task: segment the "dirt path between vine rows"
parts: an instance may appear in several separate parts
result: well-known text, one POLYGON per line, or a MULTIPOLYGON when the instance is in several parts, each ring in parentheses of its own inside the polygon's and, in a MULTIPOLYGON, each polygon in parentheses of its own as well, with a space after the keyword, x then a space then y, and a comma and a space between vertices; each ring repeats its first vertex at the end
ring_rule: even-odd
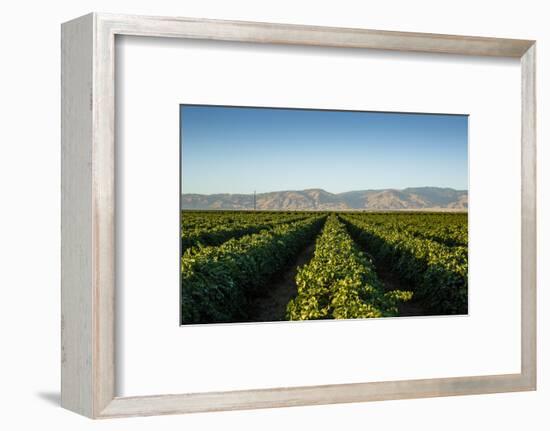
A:
MULTIPOLYGON (((401 282, 399 278, 387 268, 383 266, 376 266, 376 270, 378 277, 384 285, 386 291, 397 290, 412 290, 410 287, 401 282)), ((412 301, 403 302, 398 305, 399 313, 399 317, 412 316, 421 316, 426 315, 425 309, 420 302, 415 300, 413 295, 412 301)))
POLYGON ((251 312, 250 321, 256 322, 285 321, 286 308, 289 300, 295 297, 297 293, 295 281, 297 272, 297 268, 302 266, 309 262, 313 256, 315 245, 315 238, 311 243, 300 253, 294 262, 290 264, 282 274, 265 287, 265 291, 267 292, 266 296, 255 298, 251 305, 251 312))

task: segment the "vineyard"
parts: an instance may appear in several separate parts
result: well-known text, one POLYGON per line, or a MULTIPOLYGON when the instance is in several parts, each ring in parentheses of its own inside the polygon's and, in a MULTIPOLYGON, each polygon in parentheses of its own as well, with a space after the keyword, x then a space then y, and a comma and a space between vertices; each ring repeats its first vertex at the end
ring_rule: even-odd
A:
POLYGON ((383 213, 353 212, 181 211, 181 324, 294 320, 371 318, 411 315, 468 314, 468 226, 466 213, 383 213))

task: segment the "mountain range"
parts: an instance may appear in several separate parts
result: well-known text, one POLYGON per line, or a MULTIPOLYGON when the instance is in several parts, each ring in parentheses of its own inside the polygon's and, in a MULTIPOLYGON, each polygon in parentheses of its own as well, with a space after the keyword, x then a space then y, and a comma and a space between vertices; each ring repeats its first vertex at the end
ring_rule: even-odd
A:
MULTIPOLYGON (((256 194, 256 210, 308 210, 331 211, 361 210, 380 211, 416 210, 435 211, 466 211, 468 207, 468 192, 464 190, 456 190, 451 188, 429 187, 415 187, 417 188, 365 190, 344 192, 334 194, 321 189, 309 189, 297 191, 280 191, 256 194)), ((254 194, 181 194, 181 208, 193 210, 254 210, 254 194)))

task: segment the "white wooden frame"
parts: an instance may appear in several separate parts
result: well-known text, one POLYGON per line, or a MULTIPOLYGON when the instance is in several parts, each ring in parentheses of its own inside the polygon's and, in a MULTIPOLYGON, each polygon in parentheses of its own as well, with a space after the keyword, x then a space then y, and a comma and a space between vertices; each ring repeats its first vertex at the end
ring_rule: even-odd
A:
POLYGON ((535 390, 536 386, 536 140, 535 41, 488 38, 245 22, 113 15, 92 13, 62 25, 62 318, 62 361, 61 398, 63 407, 92 418, 100 418, 337 403, 535 390), (188 394, 129 397, 115 397, 115 205, 115 35, 130 35, 357 48, 521 58, 522 109, 522 147, 521 308, 521 373, 517 374, 427 379, 188 394))

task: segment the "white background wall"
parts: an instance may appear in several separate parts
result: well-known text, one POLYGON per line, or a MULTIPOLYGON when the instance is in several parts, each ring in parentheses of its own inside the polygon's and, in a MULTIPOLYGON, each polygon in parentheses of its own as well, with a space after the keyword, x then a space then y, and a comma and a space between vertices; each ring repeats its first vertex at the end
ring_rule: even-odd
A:
MULTIPOLYGON (((59 430, 114 429, 239 429, 364 429, 368 427, 415 430, 516 429, 547 430, 549 425, 550 378, 547 373, 550 296, 544 289, 550 281, 548 268, 543 267, 549 256, 548 209, 548 174, 544 172, 550 161, 545 146, 545 137, 550 124, 546 102, 550 100, 550 87, 546 82, 550 69, 550 30, 545 2, 532 0, 510 2, 498 1, 389 0, 374 2, 341 0, 330 2, 290 0, 249 1, 197 0, 174 2, 163 0, 88 0, 79 2, 62 0, 56 2, 20 1, 3 4, 0 31, 3 59, 0 68, 0 188, 2 206, 0 212, 0 321, 1 335, 0 376, 1 422, 4 429, 43 427, 59 430), (441 33, 536 39, 538 43, 539 241, 539 388, 537 392, 339 405, 103 421, 93 422, 61 409, 59 405, 59 223, 59 201, 60 23, 93 10, 108 12, 219 18, 441 33)), ((500 247, 507 245, 504 232, 500 247)))

